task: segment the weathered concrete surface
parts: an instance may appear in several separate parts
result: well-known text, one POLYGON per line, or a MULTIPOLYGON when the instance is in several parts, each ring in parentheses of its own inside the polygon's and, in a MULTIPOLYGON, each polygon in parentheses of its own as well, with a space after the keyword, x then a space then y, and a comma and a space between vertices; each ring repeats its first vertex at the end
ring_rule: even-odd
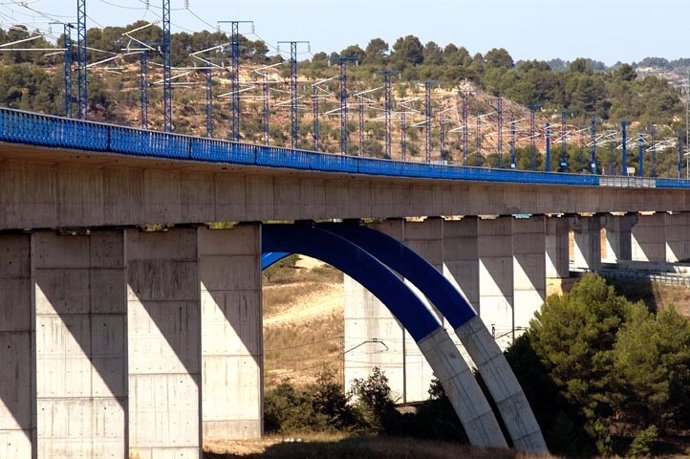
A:
POLYGON ((232 439, 260 438, 263 430, 263 352, 260 251, 260 226, 256 224, 244 224, 230 229, 216 230, 198 228, 199 276, 201 295, 202 413, 204 442, 232 439))
POLYGON ((574 258, 574 266, 578 268, 587 269, 598 269, 601 264, 601 217, 597 216, 588 217, 577 216, 569 218, 570 222, 570 226, 574 234, 575 251, 574 258))
POLYGON ((521 451, 530 452, 538 454, 549 453, 540 428, 526 398, 505 357, 482 321, 478 316, 454 331, 458 336, 471 356, 490 392, 516 448, 521 451))
POLYGON ((545 242, 546 258, 546 278, 565 278, 569 277, 569 238, 568 219, 554 216, 546 219, 546 238, 545 242))
POLYGON ((632 260, 637 261, 662 262, 666 261, 666 213, 656 213, 652 215, 640 215, 636 224, 632 227, 631 248, 632 260))
POLYGON ((529 326, 529 322, 534 316, 535 312, 539 310, 543 304, 546 297, 546 259, 545 255, 546 249, 546 225, 544 216, 533 216, 528 219, 521 219, 513 218, 512 223, 512 243, 514 264, 513 269, 513 304, 514 330, 521 330, 514 335, 519 336, 529 326))
POLYGON ((32 445, 35 434, 35 373, 34 331, 31 265, 31 242, 29 234, 0 234, 0 458, 30 458, 32 454, 32 445))
POLYGON ((443 274, 448 279, 459 289, 478 313, 480 312, 478 249, 477 228, 477 217, 465 217, 459 220, 444 221, 443 244, 443 274))
POLYGON ((128 274, 128 297, 129 439, 129 456, 154 457, 199 458, 201 445, 200 413, 201 365, 201 324, 197 242, 197 230, 191 228, 147 233, 129 229, 125 231, 128 274))
POLYGON ((99 231, 89 235, 59 235, 51 231, 41 231, 32 234, 32 259, 34 272, 36 324, 36 372, 37 454, 39 458, 60 457, 124 457, 126 453, 126 417, 127 393, 125 373, 126 363, 126 343, 125 274, 122 232, 99 231))
POLYGON ((488 215, 661 211, 690 211, 690 190, 635 189, 634 193, 625 188, 547 186, 379 177, 188 162, 58 150, 0 143, 0 229, 143 225, 147 223, 194 223, 218 221, 245 221, 344 218, 458 215, 488 215))
POLYGON ((443 328, 439 328, 418 343, 419 347, 429 363, 444 388, 445 392, 459 417, 469 440, 472 445, 505 448, 507 444, 492 410, 469 367, 461 356, 456 346, 443 328))
POLYGON ((489 219, 478 219, 478 244, 480 307, 479 315, 484 323, 493 330, 500 347, 505 348, 512 342, 512 332, 515 328, 514 317, 514 284, 513 271, 514 267, 512 229, 512 216, 489 219))
POLYGON ((636 214, 620 215, 608 215, 605 217, 606 229, 606 261, 612 263, 620 261, 628 261, 632 260, 632 228, 637 222, 639 217, 636 214))
POLYGON ((666 253, 666 261, 672 263, 687 260, 690 256, 690 213, 672 213, 666 214, 665 219, 666 253))

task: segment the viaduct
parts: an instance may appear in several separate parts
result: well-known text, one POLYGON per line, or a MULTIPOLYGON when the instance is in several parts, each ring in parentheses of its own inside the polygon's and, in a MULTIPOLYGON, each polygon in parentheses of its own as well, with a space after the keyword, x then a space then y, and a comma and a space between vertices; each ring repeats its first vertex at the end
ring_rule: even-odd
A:
POLYGON ((288 253, 301 253, 322 259, 346 273, 345 349, 373 339, 387 343, 390 353, 348 352, 345 361, 347 379, 364 375, 374 364, 384 368, 400 398, 409 401, 424 397, 432 372, 440 379, 473 444, 546 452, 540 429, 501 351, 544 301, 546 277, 568 277, 568 232, 574 233, 576 266, 594 270, 601 262, 600 233, 605 226, 609 256, 615 260, 678 261, 689 257, 690 187, 682 180, 561 174, 416 164, 283 149, 166 134, 0 109, 0 458, 48 458, 65 457, 198 458, 205 440, 257 437, 262 434, 263 367, 261 269, 288 253), (509 434, 506 438, 469 368, 480 370, 509 434))

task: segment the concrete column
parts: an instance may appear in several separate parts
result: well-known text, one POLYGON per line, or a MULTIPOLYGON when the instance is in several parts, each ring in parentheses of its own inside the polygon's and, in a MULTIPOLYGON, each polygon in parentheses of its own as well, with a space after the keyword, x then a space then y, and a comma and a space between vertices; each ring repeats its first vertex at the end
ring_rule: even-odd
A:
POLYGON ((632 260, 632 228, 637 222, 638 218, 637 214, 622 215, 624 216, 606 215, 606 262, 615 263, 619 261, 628 261, 632 260))
POLYGON ((29 234, 0 234, 0 458, 31 458, 35 436, 35 361, 34 310, 32 298, 31 251, 31 240, 29 234))
POLYGON ((34 274, 36 325, 36 374, 37 454, 38 458, 69 457, 126 457, 126 410, 127 404, 126 369, 126 330, 125 274, 122 231, 97 231, 90 235, 63 236, 47 230, 32 234, 32 258, 34 274))
POLYGON ((546 297, 546 269, 545 244, 546 216, 533 216, 528 219, 512 219, 512 231, 513 239, 512 243, 514 264, 513 269, 513 279, 514 293, 513 304, 515 329, 526 329, 535 312, 539 310, 543 304, 546 297))
POLYGON ((546 238, 545 242, 546 260, 546 278, 569 278, 569 239, 568 222, 567 218, 551 217, 546 219, 546 238))
POLYGON ((632 229, 632 260, 639 261, 658 262, 662 262, 666 261, 666 252, 665 213, 656 213, 652 215, 640 215, 637 223, 632 229))
POLYGON ((480 312, 479 291, 478 236, 477 238, 478 217, 464 217, 460 220, 445 221, 443 228, 443 255, 444 259, 443 270, 444 276, 456 285, 476 311, 480 312))
POLYGON ((513 252, 512 229, 512 217, 499 217, 494 219, 478 219, 478 242, 480 305, 480 318, 497 337, 504 335, 496 340, 503 349, 511 343, 511 332, 515 327, 513 312, 513 252))
POLYGON ((671 263, 686 261, 690 258, 690 213, 673 213, 665 215, 666 260, 671 263))
POLYGON ((201 227, 198 232, 199 254, 199 278, 201 294, 201 314, 202 404, 203 436, 204 443, 216 440, 260 438, 262 434, 263 406, 263 361, 260 248, 260 225, 247 223, 228 230, 211 230, 201 227))
POLYGON ((601 264, 601 222, 599 216, 587 217, 576 216, 570 218, 571 227, 574 234, 574 241, 575 245, 574 249, 574 266, 578 268, 587 269, 598 269, 601 264))
MULTIPOLYGON (((443 237, 444 223, 442 218, 436 217, 431 217, 419 222, 404 221, 404 244, 423 258, 442 273, 443 267, 443 237)), ((418 345, 406 331, 405 356, 406 386, 408 401, 420 401, 428 399, 428 390, 434 375, 434 371, 418 345)), ((443 326, 447 325, 445 319, 435 307, 427 300, 426 303, 429 309, 437 318, 443 326)), ((422 298, 426 299, 411 283, 405 282, 422 298)))
POLYGON ((126 257, 128 269, 129 407, 129 457, 162 458, 199 458, 201 443, 200 417, 201 357, 201 323, 199 299, 200 295, 198 270, 197 229, 173 229, 166 232, 141 232, 137 230, 126 230, 126 257))
POLYGON ((407 393, 405 375, 405 331, 383 303, 351 277, 344 275, 344 296, 345 300, 344 311, 344 384, 346 391, 350 389, 353 379, 366 379, 374 367, 379 367, 387 377, 393 400, 402 401, 407 399, 407 393))

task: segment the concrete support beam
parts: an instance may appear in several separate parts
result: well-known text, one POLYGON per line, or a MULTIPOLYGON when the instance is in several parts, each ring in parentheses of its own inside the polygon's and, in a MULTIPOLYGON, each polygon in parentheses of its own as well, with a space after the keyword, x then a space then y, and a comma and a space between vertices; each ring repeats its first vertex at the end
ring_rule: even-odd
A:
POLYGON ((32 256, 36 320, 36 396, 37 428, 36 453, 39 458, 62 457, 126 457, 126 409, 127 405, 126 368, 126 332, 125 271, 122 232, 98 231, 90 235, 62 236, 50 231, 41 231, 32 234, 32 256))
POLYGON ((606 262, 615 263, 619 261, 628 261, 632 260, 632 229, 638 221, 638 214, 629 214, 621 216, 609 215, 606 216, 606 262))
POLYGON ((574 266, 577 268, 593 270, 599 268, 601 264, 601 220, 597 215, 590 217, 584 217, 580 216, 570 217, 570 225, 574 235, 574 241, 575 245, 574 249, 574 266))
POLYGON ((671 213, 665 215, 666 258, 666 262, 674 263, 683 261, 687 261, 690 257, 690 213, 671 213))
POLYGON ((565 278, 569 277, 569 240, 568 219, 559 217, 546 218, 546 238, 545 242, 546 260, 546 278, 565 278))
POLYGON ((477 312, 480 313, 479 287, 478 240, 477 236, 478 224, 478 217, 464 217, 460 220, 444 221, 443 255, 444 259, 443 268, 443 275, 457 286, 477 312))
POLYGON ((232 439, 260 438, 263 430, 263 355, 260 260, 260 224, 245 224, 226 230, 211 230, 204 228, 198 229, 199 275, 201 298, 202 414, 204 443, 232 439))
POLYGON ((514 298, 513 293, 514 284, 513 275, 513 256, 512 217, 500 217, 493 219, 478 219, 478 248, 479 270, 480 316, 483 321, 497 336, 504 335, 499 344, 503 349, 511 343, 511 332, 515 327, 513 311, 514 298))
POLYGON ((34 309, 32 300, 31 249, 31 240, 29 234, 0 234, 0 458, 31 458, 36 433, 35 428, 35 335, 34 309))
POLYGON ((131 457, 162 458, 199 458, 201 444, 200 413, 199 404, 201 397, 201 319, 200 315, 197 240, 197 230, 191 228, 149 233, 134 230, 125 230, 128 269, 129 409, 129 453, 131 457))
POLYGON ((546 297, 546 259, 545 255, 546 247, 546 216, 533 216, 527 219, 521 219, 513 218, 512 223, 512 243, 514 264, 513 269, 513 313, 514 325, 511 335, 512 340, 522 332, 515 333, 515 330, 523 330, 527 328, 530 320, 534 317, 534 313, 540 309, 546 297))
POLYGON ((631 245, 632 249, 632 260, 639 261, 658 262, 662 262, 666 261, 666 236, 665 232, 666 222, 666 213, 656 213, 652 215, 640 215, 637 223, 632 229, 631 245))

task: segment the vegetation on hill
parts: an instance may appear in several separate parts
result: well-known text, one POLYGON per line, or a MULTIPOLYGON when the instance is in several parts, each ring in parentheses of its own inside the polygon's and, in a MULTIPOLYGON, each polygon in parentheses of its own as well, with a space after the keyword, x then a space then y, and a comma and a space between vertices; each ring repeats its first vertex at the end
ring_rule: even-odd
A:
MULTIPOLYGON (((524 119, 527 105, 538 111, 537 126, 541 129, 545 122, 560 123, 561 112, 565 111, 569 128, 569 153, 574 155, 571 171, 582 171, 588 163, 587 133, 578 129, 589 127, 590 118, 595 117, 600 127, 617 128, 620 119, 633 121, 633 130, 649 134, 654 123, 658 138, 674 136, 675 130, 685 124, 680 92, 664 80, 653 76, 638 77, 635 70, 643 65, 680 66, 686 61, 670 62, 654 57, 635 65, 618 64, 611 69, 589 59, 515 62, 506 49, 493 49, 485 53, 470 54, 466 48, 451 43, 443 47, 433 42, 423 44, 415 35, 407 35, 390 44, 379 38, 373 38, 363 50, 358 44, 330 54, 320 52, 299 63, 299 92, 305 106, 300 107, 300 147, 311 148, 313 132, 309 114, 314 82, 337 76, 338 67, 332 64, 338 56, 355 56, 360 63, 347 69, 351 103, 357 103, 355 93, 382 86, 382 79, 375 71, 386 68, 400 72, 394 80, 396 112, 409 111, 410 117, 423 112, 423 89, 419 84, 420 79, 434 81, 434 112, 455 111, 456 115, 435 119, 431 143, 435 155, 442 159, 480 165, 507 165, 507 160, 485 154, 496 150, 496 139, 487 132, 480 134, 471 129, 470 138, 471 152, 482 139, 487 145, 468 161, 466 151, 460 156, 461 141, 459 132, 445 134, 445 149, 441 148, 440 123, 457 126, 459 122, 457 93, 471 91, 470 115, 485 113, 485 124, 493 126, 496 122, 495 96, 500 95, 512 102, 505 107, 504 142, 507 146, 508 115, 524 119)), ((63 114, 62 53, 17 51, 0 53, 0 105, 54 114, 63 114)), ((89 68, 89 106, 92 119, 127 125, 139 126, 139 69, 137 56, 131 54, 89 68)), ((241 48, 243 88, 254 85, 250 92, 243 92, 241 134, 248 141, 262 142, 261 122, 262 110, 260 82, 264 78, 251 70, 283 61, 282 57, 269 54, 269 48, 264 42, 241 37, 241 48)), ((193 72, 176 80, 174 120, 175 132, 205 135, 204 76, 202 72, 193 72)), ((134 51, 141 46, 130 42, 124 32, 148 24, 140 21, 125 27, 90 28, 87 34, 89 63, 94 64, 129 49, 134 51)), ((277 145, 289 144, 289 117, 286 109, 288 65, 270 70, 271 98, 271 143, 277 145)), ((172 65, 185 68, 196 64, 189 53, 229 43, 229 37, 222 32, 173 33, 172 65)), ((383 155, 382 90, 367 95, 363 153, 375 156, 383 155)), ((149 112, 151 128, 161 127, 160 53, 151 50, 149 112)), ((227 46, 205 56, 207 60, 224 66, 216 72, 213 92, 217 95, 229 89, 227 46)), ((339 151, 339 125, 335 116, 323 115, 321 126, 321 148, 327 151, 339 151)), ((322 84, 321 114, 338 109, 338 81, 334 79, 322 84)), ((408 125, 407 154, 418 157, 424 149, 424 134, 408 125)), ((214 115, 220 137, 225 135, 229 117, 228 102, 215 100, 214 115)), ((161 40, 161 28, 153 25, 136 32, 136 38, 156 50, 161 40)), ((8 31, 0 30, 0 44, 27 38, 31 32, 19 26, 8 31)), ((659 158, 659 175, 675 175, 676 162, 672 153, 659 158)), ((524 132, 517 141, 518 155, 523 158, 520 167, 532 167, 531 158, 519 149, 526 148, 524 132)), ((39 48, 62 47, 61 37, 55 46, 41 39, 28 42, 24 46, 39 48)), ((394 154, 400 154, 400 128, 397 120, 394 126, 394 154)), ((599 149, 600 171, 608 164, 608 150, 599 149)), ((349 153, 358 153, 359 144, 352 140, 349 153)), ((351 119, 349 131, 353 133, 359 129, 351 119)), ((543 137, 536 148, 543 150, 543 137)), ((560 153, 554 145, 554 158, 560 153)))

